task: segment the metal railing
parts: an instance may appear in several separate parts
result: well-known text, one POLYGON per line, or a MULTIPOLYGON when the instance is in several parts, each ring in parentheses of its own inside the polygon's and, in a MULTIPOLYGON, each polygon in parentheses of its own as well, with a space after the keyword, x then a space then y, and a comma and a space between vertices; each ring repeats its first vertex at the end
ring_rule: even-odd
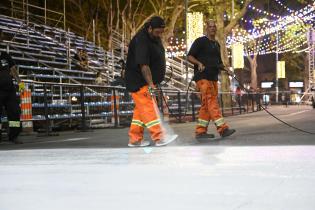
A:
POLYGON ((43 4, 44 2, 44 7, 39 6, 34 4, 30 4, 27 0, 20 1, 16 0, 10 0, 11 4, 11 16, 14 17, 26 20, 28 22, 29 18, 31 17, 35 17, 36 19, 44 21, 45 25, 50 25, 54 27, 58 26, 61 22, 61 25, 64 30, 66 29, 65 3, 65 0, 63 0, 63 12, 58 12, 47 8, 47 0, 42 0, 43 4), (43 15, 38 15, 41 14, 43 15))
MULTIPOLYGON (((46 82, 26 82, 26 86, 31 90, 32 94, 31 98, 32 104, 32 119, 35 130, 44 130, 47 134, 57 128, 62 129, 73 129, 78 128, 84 130, 94 127, 93 122, 100 122, 107 127, 116 127, 124 125, 129 126, 132 118, 134 104, 130 94, 122 87, 91 85, 65 84, 46 82), (88 91, 88 89, 94 89, 97 93, 88 91), (58 91, 61 86, 63 91, 58 91)), ((159 108, 161 117, 172 122, 178 122, 195 121, 198 115, 199 108, 201 107, 199 92, 192 92, 176 91, 168 89, 162 89, 162 93, 157 98, 157 104, 159 108)), ((263 95, 254 93, 252 94, 245 94, 241 97, 241 101, 233 100, 233 107, 223 107, 223 103, 221 103, 221 109, 223 116, 235 115, 259 111, 260 107, 263 103, 263 95)), ((218 99, 220 103, 223 94, 232 94, 230 93, 220 93, 218 99)))

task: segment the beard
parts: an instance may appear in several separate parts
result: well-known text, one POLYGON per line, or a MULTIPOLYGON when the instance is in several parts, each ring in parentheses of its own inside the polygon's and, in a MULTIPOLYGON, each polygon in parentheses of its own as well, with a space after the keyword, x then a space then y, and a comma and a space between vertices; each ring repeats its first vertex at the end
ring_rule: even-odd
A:
POLYGON ((160 37, 152 36, 152 40, 156 42, 160 42, 161 40, 161 38, 160 37))
POLYGON ((158 36, 154 36, 153 33, 149 33, 150 38, 155 42, 160 42, 161 40, 162 39, 158 36))

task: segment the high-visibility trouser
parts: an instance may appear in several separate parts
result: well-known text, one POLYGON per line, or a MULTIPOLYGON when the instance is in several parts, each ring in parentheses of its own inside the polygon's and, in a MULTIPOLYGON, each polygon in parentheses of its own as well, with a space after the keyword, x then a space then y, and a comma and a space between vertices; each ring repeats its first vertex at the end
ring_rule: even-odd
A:
POLYGON ((200 91, 201 95, 201 107, 199 111, 198 123, 196 127, 196 135, 204 133, 206 134, 209 123, 211 120, 215 123, 218 133, 220 134, 222 133, 224 129, 228 128, 228 126, 225 122, 223 117, 222 116, 220 108, 218 102, 218 85, 217 81, 211 81, 203 79, 197 82, 197 87, 200 91))
POLYGON ((156 103, 155 98, 151 96, 148 90, 148 86, 144 86, 138 91, 131 94, 132 97, 135 104, 135 106, 133 114, 133 118, 131 124, 129 132, 129 142, 134 143, 142 140, 145 126, 149 130, 152 140, 155 141, 162 139, 164 135, 163 127, 162 127, 160 118, 158 113, 158 109, 156 103))
POLYGON ((20 109, 18 97, 16 95, 15 89, 13 89, 8 91, 4 91, 0 90, 0 119, 1 121, 2 112, 2 108, 4 105, 7 114, 9 129, 9 140, 13 140, 18 136, 21 131, 20 116, 20 109))

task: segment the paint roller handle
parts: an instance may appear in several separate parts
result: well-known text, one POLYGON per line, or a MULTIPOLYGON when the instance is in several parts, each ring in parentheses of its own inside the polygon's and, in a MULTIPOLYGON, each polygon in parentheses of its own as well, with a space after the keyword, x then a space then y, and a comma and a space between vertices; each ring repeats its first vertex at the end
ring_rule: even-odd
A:
POLYGON ((220 64, 219 66, 219 70, 220 69, 223 71, 227 72, 228 75, 233 76, 234 76, 234 72, 232 71, 232 67, 226 67, 222 64, 220 64))

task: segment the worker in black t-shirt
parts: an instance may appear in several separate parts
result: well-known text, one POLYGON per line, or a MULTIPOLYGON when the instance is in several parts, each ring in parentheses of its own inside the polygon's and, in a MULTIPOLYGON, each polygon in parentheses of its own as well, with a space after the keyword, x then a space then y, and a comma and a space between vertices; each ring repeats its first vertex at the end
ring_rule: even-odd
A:
POLYGON ((129 133, 129 142, 128 146, 132 147, 143 146, 147 146, 151 143, 143 140, 144 127, 148 128, 152 139, 155 143, 156 146, 162 146, 167 144, 176 139, 175 134, 171 138, 166 137, 165 130, 162 126, 153 92, 158 84, 160 84, 164 79, 166 66, 165 51, 161 41, 161 37, 164 31, 165 23, 161 17, 155 16, 150 19, 145 25, 143 29, 138 32, 132 39, 130 43, 127 57, 125 77, 126 85, 127 90, 131 93, 135 106, 129 133))
MULTIPOLYGON (((16 95, 16 90, 12 79, 15 79, 19 86, 19 90, 21 93, 24 89, 24 83, 20 80, 17 69, 16 70, 15 64, 10 55, 5 52, 0 51, 0 56, 0 121, 1 119, 3 106, 5 107, 7 115, 8 120, 9 130, 8 134, 9 136, 9 140, 17 144, 23 143, 19 140, 17 138, 21 130, 20 115, 20 108, 18 99, 16 95)), ((0 30, 0 44, 2 41, 2 37, 3 37, 1 29, 0 30)), ((0 136, 1 138, 1 133, 0 136)))
POLYGON ((194 64, 194 79, 201 94, 201 107, 199 113, 198 122, 195 133, 197 139, 203 139, 212 138, 215 136, 212 134, 208 134, 207 130, 209 123, 211 120, 215 123, 218 133, 223 137, 229 136, 236 131, 233 129, 229 129, 222 116, 218 102, 218 75, 220 70, 225 70, 223 63, 221 58, 220 47, 219 43, 215 40, 216 30, 216 23, 212 20, 208 20, 207 25, 206 36, 199 37, 194 41, 188 54, 188 60, 194 64))

